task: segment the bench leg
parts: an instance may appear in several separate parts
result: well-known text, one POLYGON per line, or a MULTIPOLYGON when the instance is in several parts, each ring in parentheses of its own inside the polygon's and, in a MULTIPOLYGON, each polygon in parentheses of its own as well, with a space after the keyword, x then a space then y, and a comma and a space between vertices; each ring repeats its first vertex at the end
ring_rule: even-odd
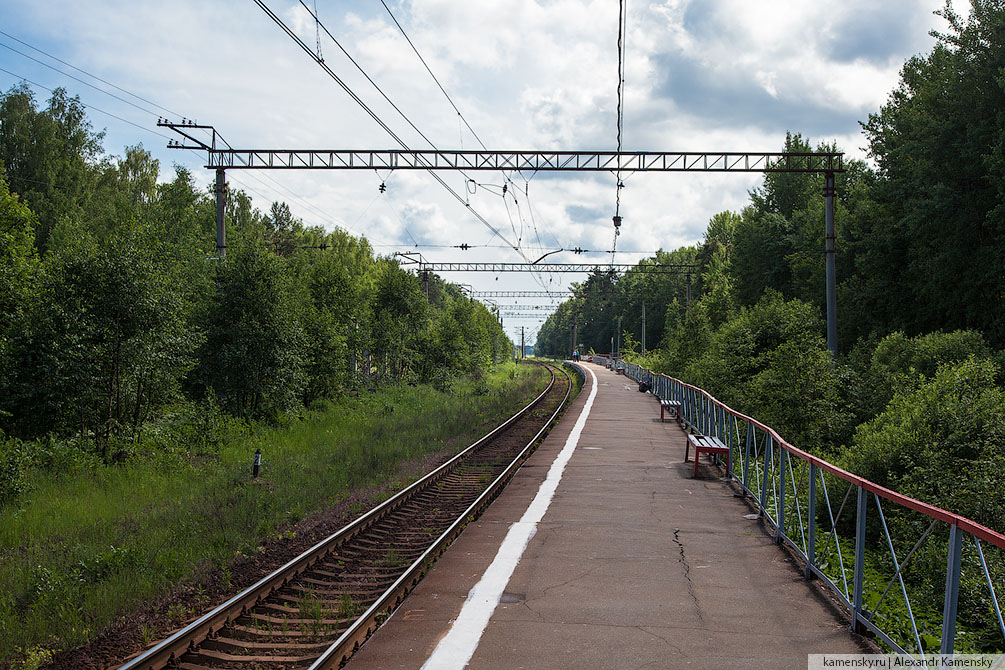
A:
POLYGON ((694 462, 694 471, 693 478, 697 478, 700 453, 697 449, 696 452, 694 462))
POLYGON ((665 419, 665 406, 662 406, 661 404, 661 423, 663 423, 665 419))

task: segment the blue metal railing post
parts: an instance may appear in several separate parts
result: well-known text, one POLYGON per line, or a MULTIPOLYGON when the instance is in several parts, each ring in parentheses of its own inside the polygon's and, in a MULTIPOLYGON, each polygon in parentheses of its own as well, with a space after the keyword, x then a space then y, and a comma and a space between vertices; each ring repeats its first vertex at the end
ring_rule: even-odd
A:
POLYGON ((707 397, 703 394, 701 394, 701 413, 699 431, 702 435, 708 434, 709 422, 709 405, 707 397))
POLYGON ((957 525, 953 523, 950 528, 945 595, 943 614, 943 625, 940 654, 952 654, 954 650, 961 564, 962 544, 962 534, 957 525))
POLYGON ((696 391, 692 391, 694 398, 695 415, 694 418, 694 431, 700 433, 702 429, 703 413, 704 409, 703 402, 703 397, 696 391))
POLYGON ((735 414, 730 414, 730 426, 728 438, 729 458, 729 470, 728 475, 731 479, 734 478, 733 472, 735 468, 736 458, 738 454, 734 454, 734 450, 735 434, 737 430, 737 420, 735 414))
POLYGON ((858 490, 857 504, 854 579, 852 630, 856 632, 860 632, 859 619, 864 620, 863 609, 864 559, 866 528, 866 515, 868 499, 866 490, 859 485, 858 490))
POLYGON ((765 434, 765 444, 761 482, 760 502, 760 506, 762 514, 766 511, 767 493, 767 489, 769 474, 769 459, 772 455, 773 447, 773 442, 770 434, 765 434))
POLYGON ((779 451, 779 480, 779 490, 778 513, 775 542, 780 544, 785 536, 785 508, 786 486, 786 478, 787 452, 784 448, 780 446, 779 451))
POLYGON ((691 392, 687 387, 682 387, 681 393, 683 402, 682 409, 685 412, 684 417, 689 427, 693 425, 692 422, 691 392))
POLYGON ((748 422, 747 427, 745 443, 745 454, 743 462, 742 483, 744 489, 749 491, 749 477, 750 455, 752 444, 754 437, 754 425, 748 422))
POLYGON ((808 579, 812 577, 813 573, 812 568, 815 567, 815 557, 816 528, 815 517, 816 495, 816 465, 810 462, 809 471, 809 481, 807 511, 808 541, 807 548, 807 564, 804 570, 804 576, 808 579))

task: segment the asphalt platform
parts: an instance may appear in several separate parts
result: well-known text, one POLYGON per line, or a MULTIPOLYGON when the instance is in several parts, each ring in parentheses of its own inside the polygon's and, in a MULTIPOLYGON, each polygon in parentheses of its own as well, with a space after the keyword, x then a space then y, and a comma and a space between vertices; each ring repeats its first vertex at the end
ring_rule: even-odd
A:
POLYGON ((745 518, 753 511, 703 455, 698 478, 692 478, 693 464, 684 462, 685 434, 672 420, 661 424, 658 400, 638 391, 636 383, 594 364, 581 364, 597 376, 596 396, 551 501, 487 613, 487 627, 475 624, 470 651, 435 650, 451 629, 473 625, 463 617, 454 625, 472 590, 495 559, 506 534, 521 520, 566 443, 590 396, 591 375, 572 408, 486 512, 467 528, 403 604, 350 661, 348 669, 504 669, 806 668, 809 653, 867 653, 871 650, 849 630, 842 614, 815 585, 806 582, 794 560, 776 544, 758 520, 745 518))

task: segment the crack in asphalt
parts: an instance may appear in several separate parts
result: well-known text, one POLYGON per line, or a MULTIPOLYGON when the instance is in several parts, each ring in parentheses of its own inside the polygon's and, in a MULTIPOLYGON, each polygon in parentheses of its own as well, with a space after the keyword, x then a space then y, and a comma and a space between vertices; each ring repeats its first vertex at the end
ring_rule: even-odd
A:
POLYGON ((589 576, 597 569, 597 565, 589 569, 562 582, 545 587, 540 594, 532 597, 525 598, 524 603, 530 603, 541 599, 547 596, 551 590, 562 587, 589 576))
POLYGON ((690 575, 690 566, 686 557, 684 547, 679 538, 680 528, 675 528, 673 534, 673 541, 677 544, 680 554, 678 562, 682 564, 684 568, 684 576, 687 582, 688 592, 692 599, 695 605, 696 611, 699 621, 704 622, 701 606, 694 588, 690 575))
POLYGON ((683 653, 682 649, 667 638, 654 632, 643 626, 636 626, 635 628, 639 631, 654 637, 664 642, 668 646, 672 648, 678 655, 683 653))

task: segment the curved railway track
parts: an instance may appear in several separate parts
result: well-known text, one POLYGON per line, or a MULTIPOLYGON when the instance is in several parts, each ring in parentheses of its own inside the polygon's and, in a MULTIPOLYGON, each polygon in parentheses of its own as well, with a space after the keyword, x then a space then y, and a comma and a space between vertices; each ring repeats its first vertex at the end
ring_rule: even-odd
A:
POLYGON ((239 594, 121 666, 119 670, 157 670, 161 668, 257 670, 301 668, 316 670, 341 667, 402 601, 466 525, 483 511, 550 429, 569 401, 572 385, 570 375, 559 367, 547 366, 552 376, 546 389, 518 413, 447 462, 239 594))

